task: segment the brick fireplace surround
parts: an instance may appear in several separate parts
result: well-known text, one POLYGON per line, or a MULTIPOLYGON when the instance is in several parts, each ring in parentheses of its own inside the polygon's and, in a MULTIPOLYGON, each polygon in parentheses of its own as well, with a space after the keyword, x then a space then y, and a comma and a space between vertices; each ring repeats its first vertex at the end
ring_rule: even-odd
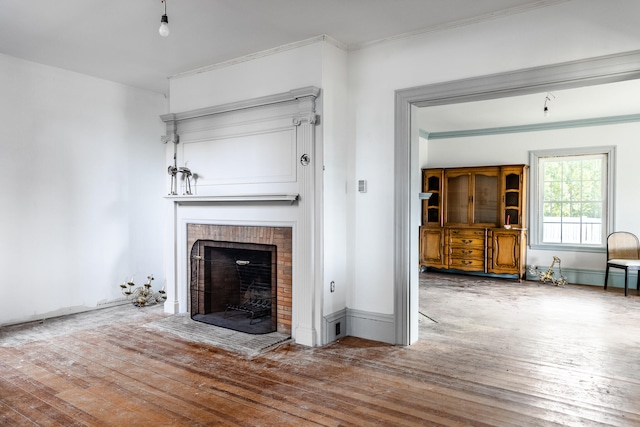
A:
POLYGON ((207 224, 187 224, 187 248, 189 252, 197 240, 211 240, 216 241, 275 245, 277 249, 276 261, 277 271, 277 310, 277 332, 291 335, 292 323, 292 229, 288 227, 250 226, 217 225, 207 224))

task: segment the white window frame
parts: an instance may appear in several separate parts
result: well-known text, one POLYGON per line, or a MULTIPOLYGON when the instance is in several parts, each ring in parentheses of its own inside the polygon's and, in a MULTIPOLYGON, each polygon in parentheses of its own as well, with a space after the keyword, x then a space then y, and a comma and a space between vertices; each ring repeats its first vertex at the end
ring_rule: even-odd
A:
POLYGON ((616 146, 600 146, 598 147, 589 147, 543 150, 530 151, 530 177, 529 192, 530 196, 529 235, 530 249, 547 250, 585 252, 606 252, 606 238, 614 229, 615 163, 616 146), (601 154, 606 155, 606 175, 606 191, 603 202, 604 210, 602 220, 602 224, 605 229, 602 243, 598 245, 551 243, 542 243, 542 223, 543 219, 542 208, 542 198, 540 185, 539 162, 540 158, 588 155, 594 155, 601 154))

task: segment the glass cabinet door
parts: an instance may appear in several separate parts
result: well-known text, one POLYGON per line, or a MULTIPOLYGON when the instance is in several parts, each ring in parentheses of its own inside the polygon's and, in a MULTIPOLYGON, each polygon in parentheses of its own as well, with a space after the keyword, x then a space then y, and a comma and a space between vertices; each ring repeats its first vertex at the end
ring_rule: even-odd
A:
POLYGON ((498 176, 497 172, 478 173, 474 174, 474 194, 475 198, 473 202, 473 224, 495 224, 498 222, 499 204, 499 193, 498 176))
POLYGON ((447 199, 446 216, 446 223, 469 224, 470 188, 470 174, 465 173, 463 174, 448 175, 446 178, 447 185, 446 194, 447 199))
POLYGON ((503 167, 502 173, 501 184, 503 196, 501 219, 503 225, 510 225, 517 228, 526 227, 526 198, 524 193, 526 189, 527 166, 515 166, 503 167))
POLYGON ((441 215, 442 197, 441 193, 442 185, 442 179, 443 169, 425 169, 423 172, 423 191, 432 194, 428 200, 423 200, 423 205, 422 209, 423 217, 422 224, 430 226, 441 226, 441 215))

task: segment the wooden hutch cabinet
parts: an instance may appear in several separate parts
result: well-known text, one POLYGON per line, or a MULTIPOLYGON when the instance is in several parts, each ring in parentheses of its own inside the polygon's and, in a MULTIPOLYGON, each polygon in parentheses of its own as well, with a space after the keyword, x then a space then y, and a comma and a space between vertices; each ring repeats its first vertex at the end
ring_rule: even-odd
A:
POLYGON ((515 275, 524 279, 525 271, 527 237, 526 228, 526 184, 528 167, 524 165, 507 165, 503 166, 422 169, 422 191, 431 193, 430 198, 422 202, 422 225, 420 229, 420 264, 425 267, 478 273, 515 275))

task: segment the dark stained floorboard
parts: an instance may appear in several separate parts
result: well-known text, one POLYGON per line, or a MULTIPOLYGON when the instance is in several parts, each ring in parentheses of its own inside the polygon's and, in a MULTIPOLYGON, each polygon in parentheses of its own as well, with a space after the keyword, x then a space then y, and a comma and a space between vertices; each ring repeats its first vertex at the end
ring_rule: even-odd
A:
POLYGON ((421 340, 407 348, 349 337, 319 349, 286 344, 255 357, 248 357, 140 326, 166 316, 158 306, 137 309, 127 306, 97 314, 96 325, 68 326, 79 320, 72 315, 59 324, 59 331, 40 340, 26 329, 8 328, 24 335, 22 340, 0 340, 0 426, 414 426, 427 425, 519 426, 586 425, 640 426, 640 298, 633 291, 626 299, 620 291, 580 286, 557 287, 546 284, 429 273, 421 277, 421 340))

